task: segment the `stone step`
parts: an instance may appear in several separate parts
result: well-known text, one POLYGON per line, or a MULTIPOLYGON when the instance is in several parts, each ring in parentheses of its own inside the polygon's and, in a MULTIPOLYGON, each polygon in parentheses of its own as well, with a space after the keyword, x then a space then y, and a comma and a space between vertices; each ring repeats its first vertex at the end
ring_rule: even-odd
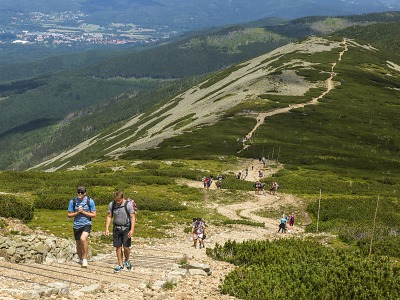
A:
POLYGON ((116 254, 105 255, 100 258, 89 260, 89 264, 88 268, 83 268, 76 262, 71 262, 59 263, 53 262, 48 264, 28 263, 18 264, 0 260, 0 277, 2 289, 31 289, 57 282, 67 284, 70 290, 78 290, 93 284, 108 285, 117 283, 133 287, 163 278, 168 271, 172 269, 182 255, 181 253, 173 252, 167 252, 155 249, 140 249, 140 251, 132 251, 131 262, 134 268, 130 271, 124 270, 119 273, 114 273, 113 269, 116 264, 116 254))

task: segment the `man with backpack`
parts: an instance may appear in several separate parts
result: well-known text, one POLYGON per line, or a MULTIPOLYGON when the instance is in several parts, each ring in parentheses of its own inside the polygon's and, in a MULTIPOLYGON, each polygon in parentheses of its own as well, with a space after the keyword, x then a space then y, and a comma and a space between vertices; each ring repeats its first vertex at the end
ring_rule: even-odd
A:
POLYGON ((116 249, 118 264, 114 269, 114 272, 117 273, 124 269, 131 270, 132 266, 129 261, 130 253, 131 239, 134 233, 134 229, 136 218, 135 213, 136 213, 134 201, 130 199, 125 199, 122 191, 118 191, 113 195, 115 196, 114 201, 110 202, 106 219, 106 229, 105 234, 109 236, 109 227, 112 219, 113 221, 113 244, 116 249))
POLYGON ((68 208, 68 218, 74 217, 74 221, 73 226, 74 236, 76 243, 76 248, 77 254, 79 258, 79 262, 84 269, 88 267, 87 257, 88 249, 88 238, 90 234, 92 223, 91 218, 96 217, 96 209, 94 201, 87 195, 85 186, 79 186, 77 189, 77 195, 74 199, 70 200, 68 208))

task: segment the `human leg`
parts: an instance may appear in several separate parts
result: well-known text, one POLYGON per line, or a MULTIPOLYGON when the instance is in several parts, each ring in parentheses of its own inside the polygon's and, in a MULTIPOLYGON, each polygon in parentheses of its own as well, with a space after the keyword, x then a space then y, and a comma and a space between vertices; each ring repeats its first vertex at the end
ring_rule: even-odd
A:
POLYGON ((89 232, 83 231, 85 232, 82 232, 80 239, 81 257, 83 259, 87 259, 88 249, 88 242, 89 232))
POLYGON ((198 236, 195 234, 193 234, 193 247, 196 248, 197 248, 197 242, 198 236))
POLYGON ((76 243, 76 252, 79 258, 79 259, 81 263, 82 257, 82 245, 80 239, 83 229, 84 228, 78 228, 80 229, 73 228, 74 236, 76 243))
POLYGON ((204 239, 205 241, 205 237, 203 234, 203 236, 200 241, 201 241, 202 248, 205 248, 205 244, 204 239))
POLYGON ((131 270, 132 266, 129 260, 130 256, 130 249, 131 248, 123 246, 125 247, 123 247, 124 257, 124 268, 125 266, 127 270, 131 270))
POLYGON ((85 225, 84 227, 76 229, 74 227, 74 235, 76 243, 76 251, 79 258, 80 264, 81 262, 82 267, 87 267, 87 262, 88 244, 88 240, 87 240, 90 234, 91 229, 91 225, 85 225))
POLYGON ((118 247, 116 247, 116 253, 118 264, 121 266, 123 266, 123 259, 122 246, 118 247))
POLYGON ((122 232, 117 229, 117 226, 114 226, 113 231, 113 245, 115 248, 117 259, 118 265, 114 268, 114 272, 120 272, 123 268, 123 243, 123 239, 122 232))
POLYGON ((81 263, 82 259, 82 249, 81 251, 82 247, 81 242, 80 240, 76 240, 76 252, 81 263))

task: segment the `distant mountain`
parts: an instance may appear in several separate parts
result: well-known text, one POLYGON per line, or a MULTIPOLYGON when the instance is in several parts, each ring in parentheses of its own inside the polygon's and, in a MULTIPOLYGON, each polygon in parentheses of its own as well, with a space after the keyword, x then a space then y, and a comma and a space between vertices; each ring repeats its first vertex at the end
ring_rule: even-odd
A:
MULTIPOLYGON (((49 171, 68 168, 94 161, 108 161, 116 158, 133 159, 202 159, 234 156, 255 157, 279 157, 279 161, 287 165, 308 165, 333 168, 338 168, 338 172, 349 172, 353 169, 372 170, 383 176, 388 172, 398 179, 399 161, 393 158, 398 156, 400 145, 397 120, 400 116, 398 110, 392 109, 400 105, 400 56, 337 34, 333 37, 311 37, 301 42, 292 43, 219 72, 168 99, 120 124, 113 126, 102 133, 37 166, 40 169, 49 171), (251 136, 247 135, 256 125, 260 116, 263 123, 251 136), (375 156, 373 152, 379 152, 379 158, 375 156)), ((389 30, 380 28, 381 35, 389 30)))
POLYGON ((176 30, 190 30, 213 26, 241 23, 268 17, 275 17, 291 19, 307 16, 317 15, 332 16, 369 13, 378 12, 400 10, 400 2, 395 0, 365 0, 361 1, 339 0, 255 0, 251 1, 235 0, 228 1, 212 0, 205 0, 201 1, 195 0, 176 1, 170 0, 133 1, 115 0, 73 0, 69 1, 53 0, 40 0, 36 1, 22 0, 12 1, 0 0, 0 15, 6 16, 11 12, 52 11, 79 10, 87 12, 87 21, 96 23, 125 22, 149 26, 168 26, 176 30))

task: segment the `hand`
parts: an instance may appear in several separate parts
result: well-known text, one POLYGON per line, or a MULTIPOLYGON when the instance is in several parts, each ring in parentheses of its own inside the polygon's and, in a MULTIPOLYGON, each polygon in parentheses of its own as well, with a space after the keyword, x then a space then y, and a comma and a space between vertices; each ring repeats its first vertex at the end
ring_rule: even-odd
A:
POLYGON ((83 207, 81 206, 78 207, 78 212, 82 212, 83 211, 83 207))
POLYGON ((129 231, 128 236, 130 239, 133 235, 133 231, 129 231))
POLYGON ((109 234, 109 229, 106 229, 105 234, 107 237, 109 234))

